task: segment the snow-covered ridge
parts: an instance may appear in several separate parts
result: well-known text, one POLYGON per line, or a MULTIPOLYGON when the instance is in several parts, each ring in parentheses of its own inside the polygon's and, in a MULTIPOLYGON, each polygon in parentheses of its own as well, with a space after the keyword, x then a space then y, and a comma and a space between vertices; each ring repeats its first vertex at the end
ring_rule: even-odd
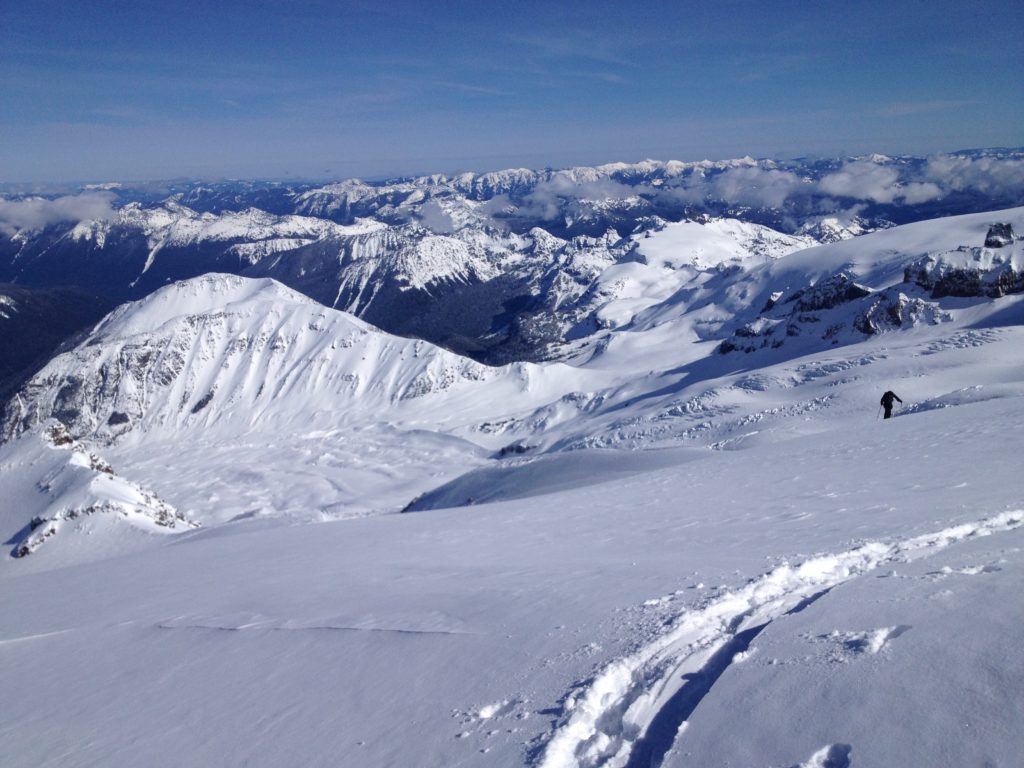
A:
POLYGON ((703 217, 701 220, 668 224, 661 231, 642 236, 634 236, 638 243, 638 250, 648 261, 666 267, 691 266, 704 269, 740 264, 763 263, 803 249, 819 245, 818 241, 812 237, 787 235, 765 226, 733 219, 703 217))
POLYGON ((169 198, 122 187, 115 196, 107 192, 95 217, 72 226, 61 210, 93 210, 46 200, 31 201, 40 214, 20 221, 47 221, 62 215, 59 223, 29 232, 15 227, 0 267, 0 278, 44 286, 75 263, 74 282, 120 301, 138 298, 168 283, 212 271, 274 278, 327 305, 354 313, 392 333, 422 338, 489 364, 568 358, 585 337, 593 342, 607 329, 624 327, 689 281, 688 271, 713 269, 727 261, 748 269, 754 260, 806 245, 853 238, 911 219, 976 209, 986 198, 996 207, 1019 203, 1024 187, 1014 182, 1020 152, 997 158, 968 153, 955 158, 863 157, 787 161, 749 158, 697 162, 655 161, 537 170, 516 168, 485 173, 442 174, 369 183, 353 179, 317 187, 232 181, 174 186, 169 198), (642 259, 640 236, 696 223, 706 226, 661 262, 675 271, 675 281, 626 264, 642 259), (715 227, 723 237, 716 247, 700 241, 715 227))
POLYGON ((750 302, 733 336, 724 343, 723 352, 738 349, 748 351, 781 346, 795 337, 812 336, 833 344, 848 343, 882 331, 950 320, 950 314, 937 300, 950 296, 970 298, 995 297, 1024 290, 1024 252, 1019 241, 1010 240, 996 249, 983 246, 994 222, 1012 228, 1024 225, 1024 208, 912 224, 833 244, 810 249, 750 271, 728 289, 734 293, 739 290, 750 302))
MULTIPOLYGON (((644 350, 664 346, 676 366, 691 362, 703 346, 676 347, 673 340, 721 342, 720 351, 773 349, 786 345, 785 358, 859 341, 881 332, 951 321, 954 315, 916 283, 906 283, 906 268, 923 254, 963 253, 955 247, 983 240, 993 219, 1023 229, 1024 208, 901 227, 818 248, 802 249, 806 242, 750 223, 722 220, 670 225, 647 236, 621 242, 611 233, 599 243, 578 238, 569 243, 537 231, 529 243, 530 258, 555 260, 557 265, 538 286, 546 305, 537 300, 535 317, 551 325, 551 314, 575 325, 579 340, 565 350, 587 365, 564 376, 553 368, 493 369, 423 343, 390 336, 349 315, 333 311, 271 280, 210 275, 174 284, 111 314, 78 349, 55 360, 25 387, 3 425, 4 435, 16 434, 55 416, 76 433, 115 441, 130 432, 205 427, 222 423, 244 430, 264 419, 300 420, 304 406, 344 423, 375 408, 392 408, 411 399, 483 381, 494 381, 489 392, 524 393, 530 380, 546 382, 532 395, 515 394, 508 404, 514 426, 507 441, 528 436, 555 417, 558 421, 607 398, 598 391, 637 369, 651 373, 644 350)), ((463 260, 439 237, 425 240, 437 263, 429 273, 465 283, 484 279, 494 263, 483 260, 465 270, 463 260)), ((401 259, 391 267, 399 289, 428 288, 401 259)), ((495 420, 496 414, 477 401, 462 427, 495 420)), ((1015 266, 1016 243, 1010 241, 991 262, 1015 266)), ((358 291, 377 292, 371 273, 358 291)))
POLYGON ((406 203, 422 202, 432 190, 453 190, 478 200, 487 200, 497 196, 528 192, 540 184, 560 179, 576 184, 590 183, 605 179, 637 182, 643 180, 676 178, 688 173, 754 167, 775 168, 776 162, 746 157, 716 161, 708 160, 683 162, 675 160, 663 161, 650 159, 633 163, 617 162, 594 166, 577 166, 561 169, 538 170, 518 168, 478 173, 470 172, 454 175, 434 174, 371 185, 356 179, 329 184, 300 194, 296 199, 297 210, 330 216, 370 197, 400 199, 406 203))
POLYGON ((313 410, 345 422, 364 409, 378 409, 494 376, 494 370, 415 340, 392 337, 347 314, 331 310, 269 279, 254 280, 227 275, 209 275, 169 286, 134 304, 124 305, 106 318, 78 348, 55 358, 19 392, 4 429, 4 435, 17 434, 55 416, 77 436, 88 435, 111 441, 138 429, 150 436, 189 425, 207 427, 223 422, 245 430, 266 416, 303 419, 313 410))
POLYGON ((72 550, 64 555, 72 560, 81 559, 84 543, 78 537, 103 530, 107 538, 117 540, 119 526, 126 524, 133 530, 146 534, 178 532, 199 526, 153 492, 119 475, 109 463, 84 444, 76 440, 60 422, 49 421, 38 435, 26 436, 25 441, 2 447, 3 465, 9 468, 13 465, 23 477, 21 485, 29 485, 34 474, 41 476, 32 492, 16 492, 23 489, 7 487, 7 491, 19 501, 19 508, 2 515, 5 527, 16 521, 10 513, 15 512, 31 520, 9 543, 13 543, 12 558, 23 558, 35 553, 44 545, 50 548, 56 539, 61 542, 57 549, 72 550))

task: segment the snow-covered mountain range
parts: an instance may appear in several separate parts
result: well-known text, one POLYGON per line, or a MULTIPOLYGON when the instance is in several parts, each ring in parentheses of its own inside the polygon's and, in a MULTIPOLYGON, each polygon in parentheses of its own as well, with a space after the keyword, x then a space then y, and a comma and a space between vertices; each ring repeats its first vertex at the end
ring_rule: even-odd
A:
POLYGON ((1024 405, 1024 208, 1007 206, 898 224, 892 212, 977 201, 978 184, 1022 160, 1012 151, 927 159, 872 157, 815 163, 654 163, 306 186, 194 185, 159 200, 98 198, 110 213, 72 222, 43 222, 4 231, 2 277, 20 281, 0 297, 0 324, 30 307, 25 284, 63 281, 93 289, 107 281, 124 303, 95 323, 86 318, 24 364, 0 416, 0 654, 5 765, 490 765, 553 768, 734 765, 1011 764, 1019 752, 1017 691, 1024 682, 1024 651, 1010 606, 1024 572, 1024 517, 1014 424, 1024 405), (888 389, 903 398, 894 420, 879 419, 879 397, 888 389))
POLYGON ((35 197, 0 201, 0 279, 28 286, 71 285, 121 301, 139 298, 170 282, 215 271, 276 279, 326 305, 348 311, 392 333, 425 339, 488 363, 559 358, 564 337, 591 333, 599 323, 588 304, 597 274, 613 264, 643 259, 635 240, 675 222, 720 219, 770 227, 774 233, 725 236, 720 247, 734 247, 736 241, 793 236, 801 244, 834 242, 900 223, 946 215, 998 209, 1018 204, 1024 191, 1024 153, 1015 150, 985 151, 927 158, 872 156, 814 161, 753 160, 621 163, 557 170, 518 169, 479 174, 439 175, 370 183, 352 180, 320 186, 227 182, 158 188, 115 185, 53 200, 35 197))
POLYGON ((819 393, 817 364, 789 362, 845 349, 836 370, 855 369, 880 357, 859 351, 872 341, 925 333, 946 337, 978 323, 998 306, 997 298, 1021 293, 1024 250, 1015 232, 1024 230, 1024 208, 911 224, 823 246, 748 223, 716 219, 672 224, 629 240, 630 260, 594 259, 573 264, 588 286, 560 316, 576 323, 559 340, 561 363, 486 366, 423 341, 394 336, 266 278, 211 274, 169 285, 108 315, 78 346, 54 358, 8 401, 0 432, 12 445, 58 423, 75 438, 99 446, 119 467, 142 463, 141 480, 151 485, 172 455, 197 477, 161 494, 196 520, 217 523, 247 516, 311 519, 422 507, 414 498, 479 467, 487 474, 494 456, 550 455, 567 449, 688 444, 722 447, 744 440, 750 419, 791 425, 792 414, 837 408, 836 395, 819 393), (279 472, 322 474, 326 489, 309 498, 254 499, 237 488, 240 452, 261 456, 273 447, 279 472), (394 461, 404 465, 410 452, 425 457, 442 444, 452 463, 442 467, 423 458, 409 464, 399 483, 387 479, 394 461), (325 469, 313 446, 326 442, 339 454, 325 469), (355 486, 375 482, 375 494, 338 493, 338 484, 355 486), (218 502, 212 510, 201 499, 215 485, 218 502), (192 464, 199 443, 206 445, 200 464, 192 464), (753 412, 737 403, 759 401, 753 412), (377 451, 372 463, 360 455, 377 451))

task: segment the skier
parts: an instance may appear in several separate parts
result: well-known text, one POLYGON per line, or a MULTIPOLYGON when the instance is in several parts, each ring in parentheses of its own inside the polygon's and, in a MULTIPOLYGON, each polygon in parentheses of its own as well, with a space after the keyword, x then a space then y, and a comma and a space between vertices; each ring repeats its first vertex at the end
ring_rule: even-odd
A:
POLYGON ((893 391, 886 391, 882 397, 880 402, 882 407, 884 408, 884 419, 888 419, 892 417, 893 401, 898 401, 902 404, 903 402, 893 391))

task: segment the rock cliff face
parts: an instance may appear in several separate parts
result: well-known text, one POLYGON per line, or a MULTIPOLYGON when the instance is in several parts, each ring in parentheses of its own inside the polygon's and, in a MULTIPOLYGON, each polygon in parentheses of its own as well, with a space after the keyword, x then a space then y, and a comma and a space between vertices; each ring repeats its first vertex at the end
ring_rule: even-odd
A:
POLYGON ((894 286, 873 295, 869 304, 852 320, 852 326, 855 330, 868 336, 923 324, 932 325, 950 321, 952 317, 949 312, 943 311, 936 302, 930 302, 918 297, 912 298, 905 293, 902 286, 894 286))
POLYGON ((984 246, 987 248, 1001 248, 1014 242, 1014 232, 1011 224, 1007 223, 996 223, 991 225, 986 236, 984 246))
POLYGON ((731 337, 723 341, 718 349, 722 354, 737 351, 751 352, 765 348, 779 349, 789 340, 797 337, 818 339, 827 344, 849 343, 851 335, 879 333, 883 328, 896 328, 919 321, 921 315, 906 310, 909 300, 900 294, 892 295, 877 292, 858 283, 848 271, 840 271, 812 285, 798 290, 787 296, 779 296, 768 301, 757 319, 738 327, 731 337))
POLYGON ((994 223, 989 226, 983 247, 963 246, 956 249, 924 256, 907 266, 904 277, 905 282, 912 282, 931 292, 932 297, 997 297, 1024 291, 1024 249, 1015 238, 1012 223, 994 223))
POLYGON ((834 308, 838 306, 870 295, 870 289, 857 284, 852 276, 841 272, 809 288, 800 290, 781 303, 794 303, 794 312, 810 312, 834 308))
POLYGON ((923 257, 908 266, 905 271, 905 281, 914 283, 929 291, 934 298, 951 297, 989 297, 994 298, 1024 291, 1024 253, 1015 243, 1009 243, 996 249, 987 247, 980 248, 964 246, 955 250, 923 257))

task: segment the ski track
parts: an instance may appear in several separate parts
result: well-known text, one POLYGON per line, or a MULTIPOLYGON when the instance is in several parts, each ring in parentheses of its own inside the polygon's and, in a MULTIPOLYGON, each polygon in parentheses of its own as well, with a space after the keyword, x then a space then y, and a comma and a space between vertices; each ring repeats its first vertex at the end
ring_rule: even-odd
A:
POLYGON ((713 597, 701 607, 679 613, 666 632, 626 657, 614 661, 565 698, 563 717, 533 763, 539 768, 641 768, 659 766, 691 713, 738 654, 745 652, 755 637, 777 618, 801 611, 835 587, 883 565, 926 557, 960 541, 1008 531, 1024 525, 1024 510, 1006 512, 975 522, 956 525, 928 534, 889 543, 874 540, 844 551, 814 556, 796 565, 785 563, 745 584, 742 588, 713 597))

